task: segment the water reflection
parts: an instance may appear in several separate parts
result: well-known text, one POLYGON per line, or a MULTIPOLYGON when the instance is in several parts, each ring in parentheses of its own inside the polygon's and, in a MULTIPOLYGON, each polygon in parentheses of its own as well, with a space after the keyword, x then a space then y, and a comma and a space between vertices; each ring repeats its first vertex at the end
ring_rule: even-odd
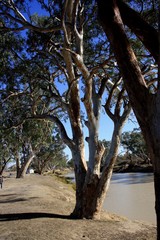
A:
POLYGON ((153 174, 151 173, 116 173, 115 175, 114 173, 111 180, 113 184, 131 184, 148 183, 153 182, 153 174))
MULTIPOLYGON (((114 184, 133 184, 144 183, 148 183, 153 182, 153 173, 116 173, 112 175, 111 183, 112 182, 114 184)), ((65 175, 66 178, 72 181, 75 181, 75 174, 73 173, 69 173, 65 175)))

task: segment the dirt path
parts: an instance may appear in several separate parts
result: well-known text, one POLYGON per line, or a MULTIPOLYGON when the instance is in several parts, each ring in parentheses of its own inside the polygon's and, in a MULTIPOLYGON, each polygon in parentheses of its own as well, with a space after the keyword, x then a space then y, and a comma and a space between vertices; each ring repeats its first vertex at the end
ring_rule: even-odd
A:
POLYGON ((0 189, 0 240, 83 240, 156 240, 156 230, 155 226, 134 221, 130 221, 114 215, 103 212, 102 217, 100 221, 90 220, 72 220, 68 218, 73 209, 75 200, 74 196, 74 192, 72 188, 69 184, 64 184, 55 177, 47 176, 41 176, 32 174, 34 175, 27 175, 25 179, 15 179, 14 176, 9 178, 5 178, 4 181, 3 189, 0 189))

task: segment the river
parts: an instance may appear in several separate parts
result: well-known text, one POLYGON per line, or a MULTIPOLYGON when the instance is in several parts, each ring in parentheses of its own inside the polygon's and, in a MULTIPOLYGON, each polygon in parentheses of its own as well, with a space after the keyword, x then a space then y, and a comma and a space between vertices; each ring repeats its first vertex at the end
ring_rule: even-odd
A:
POLYGON ((105 199, 103 207, 108 211, 117 214, 122 215, 132 220, 137 220, 144 221, 150 223, 156 223, 156 218, 154 208, 155 202, 154 191, 153 174, 149 173, 120 173, 118 174, 113 174, 110 187, 105 199))
MULTIPOLYGON (((128 218, 132 220, 138 220, 146 222, 156 224, 156 218, 154 208, 155 203, 154 192, 153 173, 117 173, 112 176, 110 187, 105 199, 104 203, 103 208, 108 211, 128 218)), ((74 174, 70 174, 66 177, 74 177, 74 174)))

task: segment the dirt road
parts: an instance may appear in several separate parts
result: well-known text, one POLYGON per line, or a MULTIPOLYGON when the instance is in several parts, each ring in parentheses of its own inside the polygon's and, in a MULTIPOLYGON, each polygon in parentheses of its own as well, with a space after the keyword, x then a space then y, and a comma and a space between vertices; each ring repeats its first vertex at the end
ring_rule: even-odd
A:
POLYGON ((0 191, 0 240, 83 240, 156 240, 156 230, 155 226, 146 224, 136 221, 134 222, 102 211, 102 217, 100 221, 92 220, 72 220, 68 218, 73 209, 75 201, 75 193, 71 186, 60 181, 56 177, 50 176, 41 176, 33 174, 32 175, 28 175, 23 179, 17 179, 13 176, 4 178, 4 182, 3 187, 0 191))

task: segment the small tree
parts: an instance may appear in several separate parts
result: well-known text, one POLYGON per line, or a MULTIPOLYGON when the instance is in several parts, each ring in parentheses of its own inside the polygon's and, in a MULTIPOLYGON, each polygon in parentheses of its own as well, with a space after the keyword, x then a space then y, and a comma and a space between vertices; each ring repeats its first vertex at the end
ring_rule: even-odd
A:
MULTIPOLYGON (((33 162, 33 159, 39 158, 43 150, 43 155, 45 155, 45 151, 52 150, 50 148, 52 145, 52 149, 56 144, 57 143, 53 142, 52 132, 53 128, 53 124, 43 121, 37 121, 29 120, 31 121, 26 121, 21 127, 21 132, 19 136, 20 142, 19 140, 20 147, 20 151, 19 155, 21 156, 18 163, 17 168, 18 166, 17 173, 17 177, 24 177, 30 164, 33 162)), ((41 165, 41 171, 43 171, 43 167, 41 165)), ((43 165, 45 168, 45 162, 44 160, 43 165)), ((46 153, 51 154, 51 151, 46 153)), ((49 157, 48 161, 51 160, 49 157)))
POLYGON ((129 154, 131 157, 131 161, 132 159, 132 158, 136 158, 138 162, 138 159, 141 159, 141 163, 143 160, 143 163, 150 163, 150 159, 147 152, 146 145, 144 141, 143 137, 140 131, 136 129, 132 130, 134 131, 128 132, 124 132, 122 135, 121 145, 126 149, 128 155, 129 154))
POLYGON ((37 172, 40 174, 41 174, 45 171, 50 171, 56 168, 56 167, 61 168, 61 167, 63 168, 67 166, 67 157, 64 152, 64 148, 65 148, 64 144, 60 141, 59 137, 53 137, 53 138, 50 144, 41 147, 39 152, 36 154, 36 158, 34 160, 33 164, 32 164, 36 172, 37 172))

